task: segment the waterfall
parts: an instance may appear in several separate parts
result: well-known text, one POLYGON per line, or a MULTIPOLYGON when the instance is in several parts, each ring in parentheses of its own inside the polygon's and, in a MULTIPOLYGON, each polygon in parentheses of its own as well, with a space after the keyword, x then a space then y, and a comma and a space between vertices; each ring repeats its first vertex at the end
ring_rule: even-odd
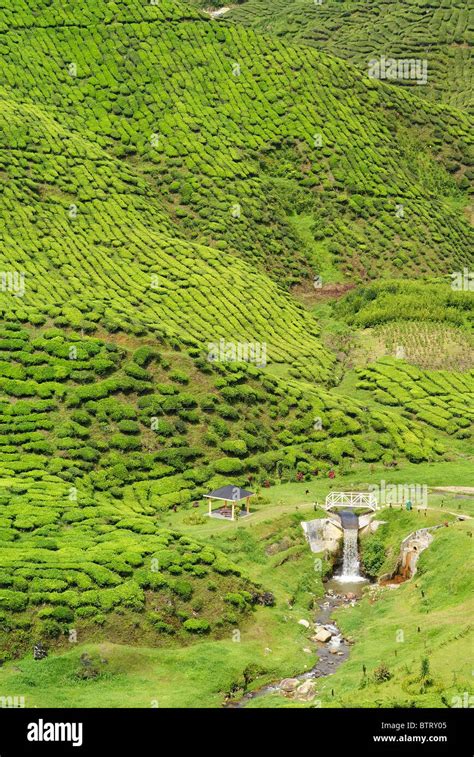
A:
POLYGON ((359 570, 358 547, 358 516, 354 513, 350 511, 341 511, 340 516, 343 527, 343 558, 342 573, 334 578, 341 582, 356 582, 366 580, 360 574, 359 570))
POLYGON ((344 528, 343 558, 342 576, 340 576, 340 580, 353 580, 356 578, 360 577, 359 571, 358 548, 358 531, 355 529, 344 528))

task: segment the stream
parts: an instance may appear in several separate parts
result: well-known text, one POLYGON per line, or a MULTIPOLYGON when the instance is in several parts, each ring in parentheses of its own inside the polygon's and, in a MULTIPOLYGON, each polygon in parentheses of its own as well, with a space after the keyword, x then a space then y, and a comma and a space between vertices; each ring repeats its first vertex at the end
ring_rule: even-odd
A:
MULTIPOLYGON (((239 700, 228 697, 222 705, 226 708, 243 708, 253 699, 278 692, 297 701, 311 702, 317 694, 315 681, 333 674, 349 655, 350 644, 343 636, 331 616, 335 609, 344 605, 354 605, 369 582, 360 572, 358 541, 359 520, 357 515, 349 511, 339 513, 343 530, 343 550, 342 559, 330 579, 324 582, 326 594, 319 604, 319 611, 314 620, 314 631, 311 640, 316 646, 318 660, 309 671, 265 685, 246 693, 239 700), (322 633, 322 639, 315 638, 322 633)), ((433 538, 431 532, 443 527, 442 524, 416 530, 407 536, 402 542, 396 569, 378 582, 382 585, 396 585, 411 578, 416 573, 416 562, 421 552, 428 547, 433 538)), ((319 524, 314 520, 306 524, 306 536, 313 552, 318 554, 321 550, 319 524)), ((310 624, 306 621, 302 621, 310 633, 310 624)), ((470 516, 457 514, 460 520, 470 516)))
POLYGON ((268 684, 247 693, 238 700, 228 699, 223 706, 227 708, 244 708, 248 702, 259 697, 279 692, 288 696, 294 695, 300 701, 312 701, 316 692, 310 688, 299 697, 298 685, 332 675, 349 656, 349 643, 343 637, 339 629, 332 619, 333 610, 343 605, 354 604, 369 580, 360 575, 358 549, 358 518, 353 512, 342 511, 341 516, 344 538, 342 564, 325 584, 326 593, 319 606, 319 611, 314 619, 315 631, 325 630, 332 635, 328 641, 313 641, 317 646, 318 660, 310 670, 274 683, 268 684))
POLYGON ((256 698, 270 694, 284 691, 282 684, 289 680, 296 680, 300 683, 310 680, 315 680, 333 674, 337 669, 349 656, 349 644, 343 637, 335 623, 330 621, 333 611, 338 607, 345 604, 350 604, 355 600, 348 600, 345 595, 336 594, 331 591, 324 596, 319 608, 320 610, 315 619, 315 626, 323 626, 333 634, 328 643, 316 642, 318 659, 315 665, 309 670, 291 677, 291 679, 283 679, 277 682, 265 685, 246 694, 238 700, 228 700, 223 706, 227 708, 243 708, 250 701, 256 698))

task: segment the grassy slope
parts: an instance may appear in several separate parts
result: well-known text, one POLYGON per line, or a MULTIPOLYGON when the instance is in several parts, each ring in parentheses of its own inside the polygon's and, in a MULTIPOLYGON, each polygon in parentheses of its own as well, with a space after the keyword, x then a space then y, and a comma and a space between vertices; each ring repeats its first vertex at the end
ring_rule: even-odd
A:
POLYGON ((221 705, 225 694, 235 687, 242 692, 245 685, 243 673, 247 667, 249 678, 264 683, 314 664, 315 657, 302 651, 307 646, 306 633, 297 620, 308 615, 308 605, 312 600, 312 593, 321 594, 320 577, 313 571, 313 558, 305 544, 299 520, 290 515, 261 523, 249 533, 247 528, 224 532, 216 528, 208 543, 224 549, 239 562, 245 572, 270 583, 277 602, 276 609, 258 608, 250 619, 243 614, 223 638, 217 641, 203 641, 190 646, 154 649, 141 646, 115 645, 107 641, 97 644, 79 644, 68 652, 66 643, 60 656, 53 656, 38 663, 26 658, 15 664, 6 664, 0 671, 0 691, 20 690, 27 691, 27 706, 76 706, 151 707, 154 699, 163 707, 215 707, 221 705), (79 681, 80 655, 86 652, 96 661, 101 676, 89 681, 79 681), (262 545, 280 544, 280 551, 272 556, 267 555, 262 545))
POLYGON ((25 272, 25 293, 22 298, 3 290, 0 296, 3 310, 15 317, 32 312, 63 317, 70 325, 92 327, 99 319, 104 327, 142 331, 150 325, 157 334, 164 333, 203 346, 222 338, 235 341, 266 342, 268 360, 280 360, 291 354, 303 353, 311 362, 310 352, 327 362, 319 346, 314 323, 269 279, 223 251, 198 246, 171 236, 170 225, 151 189, 120 162, 77 134, 71 134, 42 111, 30 106, 16 106, 9 100, 3 110, 6 128, 2 132, 9 147, 9 175, 15 177, 12 183, 4 184, 3 212, 9 216, 10 235, 3 249, 2 270, 25 272), (77 188, 70 189, 71 177, 79 174, 84 182, 83 201, 77 188), (252 297, 247 301, 240 296, 251 281, 252 297), (37 143, 32 151, 26 145, 34 133, 37 143), (21 157, 23 151, 14 146, 25 139, 25 158, 21 157), (77 207, 77 218, 69 217, 70 206, 77 207), (288 323, 293 324, 293 338, 288 340, 288 323))
MULTIPOLYGON (((339 613, 338 618, 345 633, 353 635, 356 641, 350 662, 340 676, 341 703, 349 696, 360 676, 362 663, 366 664, 369 674, 383 659, 393 674, 393 679, 386 684, 371 684, 360 692, 362 706, 375 706, 379 700, 387 703, 415 701, 422 706, 441 706, 443 694, 450 703, 451 697, 472 690, 471 662, 472 602, 472 562, 473 558, 471 522, 464 522, 436 532, 434 542, 420 558, 418 572, 414 580, 395 590, 386 590, 371 608, 370 617, 363 605, 350 616, 339 613), (410 680, 419 674, 421 659, 425 656, 429 656, 434 685, 426 689, 426 693, 420 693, 420 684, 410 680), (402 629, 406 638, 403 643, 396 643, 395 632, 402 629), (463 557, 464 570, 460 571, 458 562, 460 553, 463 557)), ((333 682, 339 686, 337 674, 333 682)))
MULTIPOLYGON (((269 508, 266 519, 256 518, 252 527, 215 523, 211 533, 195 526, 195 534, 230 553, 255 580, 270 581, 278 603, 275 611, 258 609, 251 622, 243 618, 236 627, 241 632, 240 643, 229 636, 218 641, 205 641, 183 648, 155 649, 106 643, 78 645, 74 649, 38 663, 25 659, 16 664, 8 663, 0 671, 1 692, 27 691, 28 706, 61 706, 66 702, 71 706, 218 707, 233 686, 237 699, 245 689, 245 669, 252 688, 304 670, 315 658, 302 650, 308 646, 307 634, 297 621, 312 615, 308 608, 312 595, 320 596, 321 584, 313 569, 313 557, 303 542, 299 519, 314 515, 310 508, 291 514, 282 515, 278 508, 269 508), (101 673, 95 680, 81 681, 76 677, 81 667, 79 658, 85 651, 92 657, 101 673), (280 550, 268 555, 268 546, 274 545, 280 550), (61 680, 61 692, 59 696, 57 680, 61 680)), ((459 574, 456 568, 459 553, 471 555, 467 532, 473 529, 468 521, 436 532, 436 540, 420 559, 418 577, 395 590, 378 590, 374 602, 362 601, 357 607, 339 611, 338 622, 345 633, 356 639, 348 662, 317 691, 321 706, 389 706, 417 701, 418 706, 442 706, 441 695, 448 698, 469 689, 469 641, 466 633, 470 620, 470 590, 466 572, 459 574), (394 676, 387 684, 369 683, 360 690, 363 663, 370 677, 383 658, 394 676), (429 655, 434 682, 423 695, 415 679, 423 655, 429 655), (402 643, 395 642, 395 633, 402 628, 406 640, 402 643)), ((428 515, 382 511, 382 517, 390 522, 383 535, 395 561, 397 543, 418 526, 455 520, 438 509, 428 515)), ((278 695, 254 700, 249 706, 291 707, 296 705, 278 695)), ((444 506, 451 509, 457 500, 444 495, 444 506)), ((430 506, 440 506, 440 494, 430 497, 430 506)), ((295 499, 301 502, 301 486, 295 484, 295 499)), ((181 527, 178 514, 172 520, 181 527)), ((463 500, 463 511, 470 504, 463 500)), ((285 490, 288 501, 292 493, 285 490)))
MULTIPOLYGON (((11 655, 22 653, 35 635, 46 635, 55 646, 68 646, 64 636, 73 622, 83 636, 124 642, 146 640, 166 645, 169 640, 155 626, 173 630, 181 642, 189 640, 182 622, 194 617, 207 623, 219 637, 232 621, 194 569, 193 548, 184 541, 170 567, 166 556, 163 583, 149 592, 150 560, 161 549, 163 530, 167 526, 191 533, 190 502, 227 480, 217 464, 223 459, 232 465, 232 480, 246 484, 250 473, 259 480, 280 464, 280 472, 318 465, 322 473, 338 461, 341 449, 355 458, 381 448, 376 441, 383 420, 401 454, 415 440, 429 451, 426 430, 403 420, 390 410, 367 415, 360 404, 334 398, 324 391, 324 412, 320 410, 321 395, 308 385, 308 398, 283 382, 273 381, 252 366, 237 371, 210 366, 167 348, 152 351, 144 369, 134 361, 134 340, 129 337, 107 342, 58 329, 22 329, 4 331, 0 386, 6 397, 0 408, 3 434, 0 455, 3 547, 0 554, 4 637, 11 655), (192 583, 193 597, 168 605, 176 587, 175 574, 192 583), (225 456, 226 444, 246 440, 249 446, 243 460, 225 456), (332 424, 323 431, 313 430, 315 411, 332 424), (152 414, 159 413, 158 433, 150 433, 152 414), (78 348, 78 361, 67 359, 72 344, 78 348), (250 391, 249 399, 233 398, 232 392, 250 391), (191 381, 192 395, 179 383, 191 381), (69 618, 57 617, 67 606, 69 618), (166 515, 174 505, 183 511, 166 515), (204 406, 210 394, 214 407, 204 406), (145 610, 144 623, 136 617, 145 610), (75 488, 76 498, 71 500, 71 487, 75 488), (347 417, 340 411, 347 403, 347 417), (282 396, 288 404, 279 405, 282 396)), ((217 577, 220 597, 231 591, 245 589, 245 581, 221 577, 234 570, 225 568, 217 577)), ((196 527, 195 536, 204 536, 207 525, 196 527)), ((255 521, 267 517, 264 504, 255 521)), ((441 448, 438 439, 426 456, 441 448)), ((321 481, 314 485, 321 492, 328 486, 321 481)))
MULTIPOLYGON (((413 96, 365 80, 348 65, 308 49, 302 61, 301 50, 249 31, 221 28, 174 2, 151 5, 90 3, 75 12, 63 5, 5 3, 2 36, 4 67, 1 185, 6 233, 0 268, 27 272, 24 298, 1 293, 1 309, 11 321, 58 327, 63 348, 72 340, 86 350, 91 331, 124 346, 129 360, 135 348, 158 337, 173 368, 191 370, 191 389, 200 400, 201 392, 248 382, 222 370, 223 385, 214 385, 196 371, 189 356, 173 352, 171 347, 206 349, 206 341, 222 338, 268 342, 270 362, 279 361, 283 377, 274 403, 260 411, 237 404, 240 414, 264 427, 278 419, 280 436, 271 440, 292 476, 297 464, 329 467, 347 457, 381 458, 383 449, 372 444, 383 428, 389 433, 389 452, 403 457, 408 443, 435 457, 432 434, 394 409, 373 405, 375 416, 364 411, 362 402, 333 396, 313 383, 330 378, 333 358, 322 346, 314 321, 274 280, 287 284, 316 272, 333 277, 336 269, 357 280, 388 271, 446 274, 468 262, 467 224, 463 216, 468 121, 448 108, 419 104, 413 96), (410 223, 401 225, 392 210, 402 199, 410 210, 410 223), (326 423, 321 439, 312 439, 315 408, 326 423), (323 147, 315 152, 314 131, 323 132, 323 147), (243 206, 238 220, 229 212, 236 202, 243 206), (241 76, 232 75, 232 60, 240 62, 241 76), (81 24, 81 48, 76 47, 77 24, 81 24), (68 71, 70 59, 77 64, 77 76, 68 71)), ((10 664, 0 671, 0 684, 27 687, 32 703, 63 703, 56 693, 59 676, 72 703, 129 703, 195 706, 195 688, 205 704, 216 705, 252 662, 267 680, 300 670, 305 636, 296 621, 321 588, 311 571, 312 557, 298 538, 278 556, 263 556, 254 540, 226 524, 191 526, 182 511, 155 522, 156 508, 171 506, 161 487, 158 458, 144 464, 144 450, 172 455, 175 445, 201 444, 201 424, 172 411, 172 436, 155 443, 144 426, 139 431, 139 455, 105 454, 114 425, 107 417, 92 427, 87 446, 93 461, 75 459, 56 431, 70 421, 69 397, 99 382, 87 364, 73 379, 33 383, 29 374, 10 381, 8 370, 2 377, 2 423, 11 424, 12 407, 23 408, 32 424, 33 407, 17 403, 20 396, 53 398, 49 425, 9 429, 2 452, 2 489, 8 511, 2 512, 2 566, 20 594, 34 589, 36 605, 63 605, 64 577, 69 589, 86 566, 94 572, 71 592, 84 605, 84 589, 94 618, 79 622, 80 638, 101 641, 105 636, 126 644, 101 647, 108 660, 96 682, 76 680, 81 647, 39 663, 20 661, 21 674, 10 664), (261 580, 277 593, 277 609, 257 609, 253 623, 239 616, 243 634, 240 644, 228 639, 235 621, 219 626, 223 639, 176 648, 163 636, 137 624, 137 616, 158 600, 166 618, 176 625, 180 644, 188 641, 179 629, 184 616, 202 611, 182 601, 166 616, 175 573, 168 591, 143 594, 136 575, 158 548, 163 525, 168 523, 236 555, 245 576, 223 577, 217 570, 218 597, 211 601, 196 575, 190 580, 212 624, 223 619, 222 594, 261 580), (126 589, 106 591, 96 579, 104 563, 126 589), (87 500, 70 505, 65 484, 77 476, 87 500), (113 483, 110 495, 96 486, 104 458, 113 483), (152 486, 131 487, 138 466, 137 480, 150 478, 149 463, 154 469, 152 486), (59 582, 50 596, 42 594, 51 580, 59 582), (134 646, 145 643, 164 645, 160 651, 134 646), (111 601, 121 612, 106 617, 111 601), (286 604, 289 597, 297 598, 291 614, 286 604), (53 443, 50 453, 33 446, 53 443), (124 489, 123 502, 112 489, 124 489), (177 688, 160 688, 173 679, 177 688)), ((262 506, 253 521, 262 540, 294 528, 294 521, 266 523, 291 512, 303 490, 287 486, 275 508, 262 506)), ((442 485, 465 468, 462 459, 449 468, 408 466, 393 475, 425 476, 442 485)), ((113 399, 137 409, 138 396, 170 382, 160 369, 146 386, 113 393, 113 399)), ((2 618, 2 632, 17 653, 26 647, 30 618, 13 614, 16 625, 12 635, 2 618)), ((182 460, 172 475, 171 495, 193 495, 182 460)), ((338 474, 336 484, 387 474, 356 462, 350 477, 338 474)), ((257 462, 259 479, 274 471, 276 458, 257 462)), ((31 358, 56 369, 60 365, 36 347, 31 358)), ((22 365, 2 342, 4 357, 21 375, 22 365)), ((317 481, 313 487, 323 496, 328 481, 317 481)), ((231 429, 238 439, 243 430, 239 423, 231 429)), ((192 571, 192 561, 185 557, 185 572, 192 571)), ((209 461, 200 459, 198 477, 209 461)))
MULTIPOLYGON (((419 559, 418 571, 414 579, 393 589, 377 588, 353 608, 342 608, 334 614, 342 632, 354 640, 349 659, 328 679, 321 682, 317 696, 320 707, 432 707, 453 706, 453 697, 472 692, 472 560, 472 521, 453 523, 452 518, 431 512, 427 519, 422 515, 383 511, 383 518, 390 521, 383 537, 391 554, 389 562, 393 569, 401 539, 415 528, 434 522, 452 522, 449 527, 435 532, 435 540, 419 559), (423 688, 419 677, 422 657, 429 657, 432 682, 423 688), (379 683, 374 680, 374 671, 384 662, 393 677, 387 682, 379 683), (463 556, 464 570, 459 570, 459 554, 463 556), (363 675, 364 664, 367 672, 363 675)), ((303 707, 273 694, 254 701, 249 705, 256 707, 303 707)))

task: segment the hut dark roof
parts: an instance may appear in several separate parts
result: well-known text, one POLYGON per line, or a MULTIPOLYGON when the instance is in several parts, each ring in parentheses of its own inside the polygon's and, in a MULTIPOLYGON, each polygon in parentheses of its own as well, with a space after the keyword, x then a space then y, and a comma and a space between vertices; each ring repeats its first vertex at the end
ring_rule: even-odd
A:
POLYGON ((204 496, 208 498, 232 501, 239 501, 254 494, 251 492, 237 486, 227 485, 215 490, 204 496))

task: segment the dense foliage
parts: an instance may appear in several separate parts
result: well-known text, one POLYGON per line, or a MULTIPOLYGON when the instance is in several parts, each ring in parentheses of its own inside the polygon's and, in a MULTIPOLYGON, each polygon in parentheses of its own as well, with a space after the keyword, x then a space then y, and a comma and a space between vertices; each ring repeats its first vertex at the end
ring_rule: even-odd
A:
POLYGON ((303 0, 247 0, 222 19, 231 23, 243 24, 262 31, 271 32, 284 39, 313 46, 350 61, 366 73, 369 59, 382 56, 405 59, 426 59, 428 66, 428 86, 419 87, 409 81, 396 82, 399 86, 415 87, 418 95, 467 109, 472 101, 472 75, 469 43, 472 43, 472 11, 463 0, 405 0, 399 3, 388 0, 371 0, 367 2, 356 2, 352 0, 324 0, 320 3, 308 3, 303 0))

